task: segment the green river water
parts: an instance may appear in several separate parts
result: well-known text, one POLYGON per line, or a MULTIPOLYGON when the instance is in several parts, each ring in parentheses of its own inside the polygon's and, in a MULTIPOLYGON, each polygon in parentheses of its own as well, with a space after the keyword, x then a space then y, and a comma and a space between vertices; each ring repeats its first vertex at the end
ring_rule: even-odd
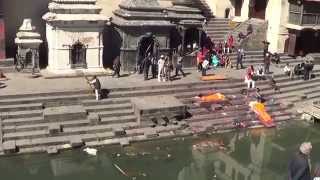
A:
POLYGON ((1 180, 130 180, 128 179, 137 180, 282 180, 286 179, 287 173, 287 165, 290 158, 297 150, 301 142, 306 141, 311 141, 313 146, 311 157, 311 162, 313 165, 320 160, 319 150, 320 148, 320 127, 311 127, 302 124, 289 125, 283 129, 255 130, 248 131, 242 130, 237 132, 208 136, 210 137, 184 138, 177 138, 173 140, 165 140, 153 142, 137 143, 125 148, 115 147, 98 148, 98 152, 97 156, 91 156, 80 150, 69 151, 63 152, 58 155, 37 154, 5 157, 0 157, 0 174, 1 180), (126 175, 122 174, 116 166, 123 170, 126 175))

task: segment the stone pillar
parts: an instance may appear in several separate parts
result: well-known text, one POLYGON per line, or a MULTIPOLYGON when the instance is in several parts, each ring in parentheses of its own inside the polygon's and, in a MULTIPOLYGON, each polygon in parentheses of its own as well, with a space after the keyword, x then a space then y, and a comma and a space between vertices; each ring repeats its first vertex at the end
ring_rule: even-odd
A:
POLYGON ((3 59, 5 59, 6 55, 5 57, 5 26, 3 14, 3 8, 2 10, 3 4, 2 2, 4 1, 0 1, 0 60, 3 59))
POLYGON ((249 8, 250 8, 249 6, 250 0, 244 0, 242 5, 241 12, 241 20, 244 21, 248 19, 249 19, 249 8))

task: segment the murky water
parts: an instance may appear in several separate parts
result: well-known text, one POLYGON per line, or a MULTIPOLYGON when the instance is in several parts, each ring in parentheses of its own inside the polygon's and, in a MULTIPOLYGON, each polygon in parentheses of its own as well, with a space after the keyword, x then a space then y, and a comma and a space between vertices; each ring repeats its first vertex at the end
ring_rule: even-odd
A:
POLYGON ((98 152, 97 156, 90 156, 80 150, 64 152, 58 155, 50 156, 45 154, 4 157, 0 157, 0 175, 2 180, 126 180, 130 179, 143 180, 231 180, 235 179, 240 180, 282 180, 286 179, 287 171, 287 165, 290 158, 297 150, 301 142, 306 141, 311 141, 313 145, 313 149, 311 159, 312 164, 320 161, 319 149, 320 149, 320 127, 310 127, 300 124, 298 125, 292 125, 282 130, 273 129, 267 130, 240 131, 235 133, 230 133, 198 138, 178 138, 173 141, 171 140, 135 144, 129 147, 124 148, 116 147, 100 148, 98 152))

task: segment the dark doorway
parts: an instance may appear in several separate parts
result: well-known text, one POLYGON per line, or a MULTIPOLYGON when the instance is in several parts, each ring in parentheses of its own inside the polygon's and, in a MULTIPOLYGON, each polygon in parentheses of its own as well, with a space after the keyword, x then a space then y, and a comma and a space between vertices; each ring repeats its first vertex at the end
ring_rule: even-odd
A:
POLYGON ((123 40, 119 32, 113 27, 107 27, 105 30, 104 28, 103 41, 104 48, 103 53, 103 64, 104 68, 112 68, 113 62, 114 60, 120 56, 120 52, 123 40))
POLYGON ((225 11, 225 18, 229 18, 230 12, 230 8, 227 8, 225 11))
POLYGON ((197 49, 198 49, 199 43, 199 30, 196 28, 190 28, 188 29, 187 29, 185 33, 184 46, 185 52, 190 53, 197 49))
POLYGON ((252 18, 265 19, 265 14, 268 1, 269 0, 250 0, 249 7, 249 17, 252 18))
POLYGON ((87 49, 85 45, 78 41, 73 45, 72 44, 71 53, 71 68, 86 68, 86 51, 87 49))
MULTIPOLYGON (((141 66, 144 59, 150 52, 153 56, 158 57, 159 51, 159 44, 153 34, 149 32, 150 33, 147 33, 143 36, 140 39, 139 44, 138 42, 137 55, 136 62, 137 68, 141 66)), ((140 67, 139 69, 135 69, 140 71, 141 74, 142 72, 140 67)))
POLYGON ((243 0, 236 0, 235 3, 235 16, 241 16, 241 11, 243 3, 243 0))
POLYGON ((320 38, 319 31, 316 31, 311 29, 307 29, 300 32, 300 36, 297 37, 296 47, 295 49, 296 53, 302 51, 305 53, 311 53, 320 52, 320 38))

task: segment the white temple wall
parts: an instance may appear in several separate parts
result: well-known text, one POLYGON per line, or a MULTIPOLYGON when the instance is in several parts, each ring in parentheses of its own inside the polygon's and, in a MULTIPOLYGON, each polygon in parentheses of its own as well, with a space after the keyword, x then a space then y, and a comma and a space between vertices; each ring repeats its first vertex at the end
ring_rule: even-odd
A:
POLYGON ((47 25, 47 37, 49 53, 48 60, 48 70, 54 71, 63 70, 71 70, 70 57, 69 50, 73 44, 75 44, 78 40, 87 47, 86 56, 87 68, 103 68, 102 58, 103 52, 102 33, 102 29, 92 28, 75 28, 77 29, 69 28, 59 28, 53 29, 51 25, 47 25))

